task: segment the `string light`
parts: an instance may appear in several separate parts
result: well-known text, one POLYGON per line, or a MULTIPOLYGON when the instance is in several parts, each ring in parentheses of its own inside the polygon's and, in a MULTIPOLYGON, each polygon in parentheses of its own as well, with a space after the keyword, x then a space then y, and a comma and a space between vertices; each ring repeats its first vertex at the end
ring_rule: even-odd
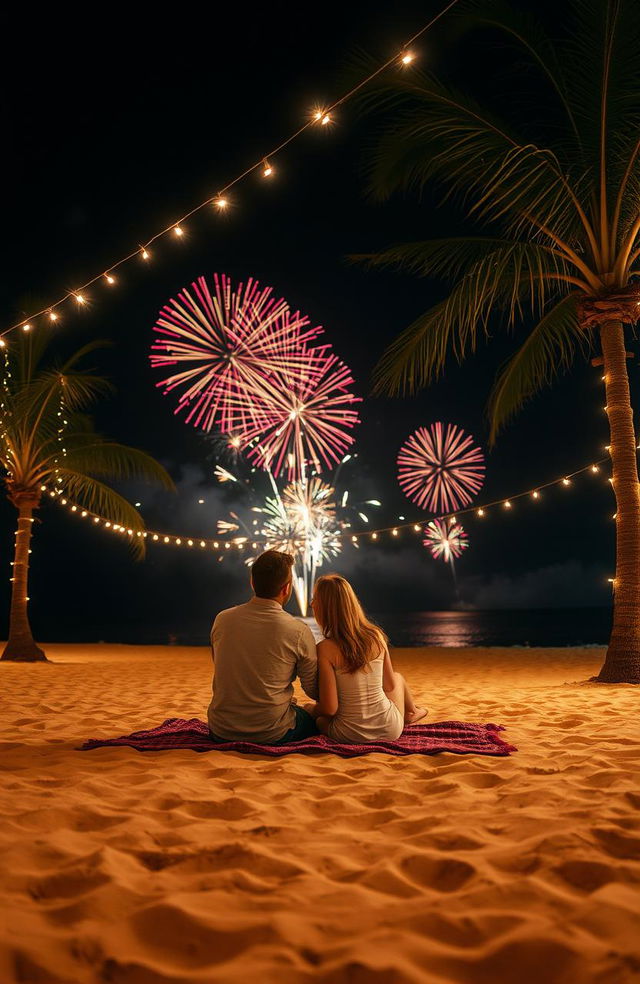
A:
MULTIPOLYGON (((537 501, 541 499, 540 487, 532 490, 520 492, 508 499, 500 499, 487 503, 480 507, 475 506, 460 510, 450 514, 444 514, 438 518, 452 520, 462 515, 474 514, 479 518, 485 517, 488 509, 492 506, 501 505, 506 509, 513 509, 513 500, 527 496, 537 501)), ((382 534, 387 533, 396 538, 402 528, 412 529, 418 534, 422 529, 422 524, 411 520, 399 526, 392 526, 372 531, 362 531, 355 533, 349 528, 337 535, 349 540, 356 548, 361 538, 365 536, 376 542, 382 534)), ((141 533, 136 532, 136 536, 149 537, 156 543, 163 543, 167 545, 191 547, 197 538, 202 549, 209 546, 216 550, 220 547, 220 542, 193 537, 187 539, 183 536, 170 535, 153 531, 145 531, 141 533)), ((89 517, 94 523, 131 536, 133 532, 85 510, 79 513, 76 504, 60 495, 60 490, 48 490, 46 486, 41 486, 42 491, 46 491, 57 502, 84 518, 89 517)), ((570 484, 570 479, 584 472, 600 471, 599 465, 603 462, 585 466, 562 478, 557 478, 545 484, 542 488, 570 484)), ((235 537, 232 542, 226 541, 223 549, 229 550, 233 544, 242 550, 245 545, 246 537, 235 537)), ((263 541, 259 540, 251 544, 251 549, 255 551, 262 546, 263 541)))
POLYGON ((274 171, 272 166, 267 159, 265 159, 262 173, 264 178, 273 176, 274 171))
POLYGON ((59 320, 59 316, 54 312, 49 310, 48 315, 49 319, 51 322, 55 322, 59 320))
POLYGON ((25 332, 29 332, 30 331, 32 327, 31 324, 27 323, 22 326, 22 330, 25 332))
MULTIPOLYGON (((261 168, 265 178, 274 172, 269 160, 303 134, 309 127, 319 122, 322 127, 333 122, 333 110, 343 105, 365 86, 389 67, 400 64, 404 67, 414 59, 410 46, 448 12, 459 0, 450 0, 447 4, 414 34, 403 46, 400 53, 393 55, 336 100, 332 105, 317 109, 305 123, 286 137, 267 154, 263 152, 256 161, 230 180, 221 192, 220 196, 257 169, 261 168)), ((153 242, 173 229, 175 235, 180 236, 180 232, 174 231, 180 228, 179 223, 206 206, 208 202, 204 201, 190 210, 188 214, 155 234, 148 242, 153 242)), ((76 293, 68 292, 52 305, 30 314, 31 320, 47 313, 51 307, 59 305, 68 297, 74 297, 80 305, 84 303, 84 298, 76 293)), ((110 271, 115 269, 139 253, 144 261, 151 257, 146 246, 141 247, 110 265, 110 271)), ((82 289, 88 288, 98 280, 104 278, 105 274, 101 273, 84 284, 82 289)), ((20 322, 7 328, 2 335, 20 327, 20 322)))
POLYGON ((112 274, 106 273, 105 273, 104 278, 109 285, 113 285, 117 282, 116 281, 112 274))
POLYGON ((180 225, 176 225, 175 227, 174 225, 174 235, 178 238, 183 236, 184 234, 183 230, 180 225))
POLYGON ((218 195, 214 202, 214 203, 219 210, 224 211, 227 207, 229 203, 227 199, 223 195, 218 195))
POLYGON ((86 303, 86 299, 83 294, 77 293, 79 294, 74 294, 75 299, 80 306, 84 305, 86 303))

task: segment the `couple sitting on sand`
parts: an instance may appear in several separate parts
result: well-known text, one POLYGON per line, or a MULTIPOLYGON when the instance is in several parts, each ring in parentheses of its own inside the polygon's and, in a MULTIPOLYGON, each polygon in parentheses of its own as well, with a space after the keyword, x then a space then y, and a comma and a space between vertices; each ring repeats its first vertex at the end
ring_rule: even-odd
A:
POLYGON ((209 728, 215 741, 243 741, 272 745, 299 741, 320 732, 339 742, 354 744, 399 738, 405 724, 413 724, 426 716, 426 710, 416 706, 404 678, 393 670, 384 633, 367 618, 350 584, 338 574, 323 575, 315 585, 312 601, 313 614, 325 638, 316 646, 310 627, 282 609, 292 595, 292 556, 271 549, 260 556, 251 567, 251 580, 254 596, 248 603, 218 613, 211 630, 211 641, 214 664, 213 696, 208 713, 209 728), (311 702, 300 707, 293 696, 293 681, 298 677, 311 702))

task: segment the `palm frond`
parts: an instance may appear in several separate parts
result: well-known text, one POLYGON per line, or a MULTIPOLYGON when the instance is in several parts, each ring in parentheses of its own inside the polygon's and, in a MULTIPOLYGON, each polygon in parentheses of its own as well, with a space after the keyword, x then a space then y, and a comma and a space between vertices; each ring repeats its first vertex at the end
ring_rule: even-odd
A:
POLYGON ((139 512, 120 494, 94 477, 65 468, 61 473, 65 494, 82 508, 103 518, 115 525, 123 527, 125 531, 131 530, 133 534, 123 533, 130 547, 139 558, 144 557, 145 540, 144 536, 145 524, 139 512))
POLYGON ((102 441, 93 436, 88 444, 84 435, 69 434, 65 439, 68 446, 65 457, 61 459, 60 466, 63 471, 69 470, 79 473, 105 476, 117 481, 134 479, 152 483, 170 491, 175 491, 174 483, 165 468, 151 456, 140 450, 113 442, 102 441))
POLYGON ((497 434, 511 417, 534 395, 544 386, 550 384, 555 377, 570 366, 577 347, 588 349, 588 339, 580 329, 576 295, 571 295, 559 301, 544 315, 500 373, 491 394, 488 409, 490 424, 490 444, 494 444, 497 434))
POLYGON ((384 354, 374 371, 374 393, 396 395, 415 392, 425 386, 442 372, 449 352, 460 362, 471 352, 475 351, 479 334, 488 337, 491 320, 500 316, 504 327, 510 328, 523 314, 525 309, 542 312, 551 297, 566 292, 569 288, 564 278, 548 280, 554 269, 547 252, 523 243, 512 243, 494 249, 470 266, 446 299, 427 312, 401 333, 384 354))
POLYGON ((376 197, 383 199, 398 190, 421 189, 433 178, 442 183, 466 205, 468 213, 490 221, 500 220, 510 234, 548 229, 564 244, 585 233, 587 221, 579 198, 573 187, 586 177, 578 174, 569 181, 552 150, 511 132, 507 124, 475 103, 472 98, 426 74, 416 73, 412 82, 382 80, 363 101, 373 111, 393 112, 392 121, 387 123, 371 159, 369 188, 376 197))
POLYGON ((574 107, 583 144, 592 160, 598 161, 601 143, 601 119, 605 125, 605 145, 612 149, 612 139, 616 141, 617 153, 607 153, 607 181, 610 189, 616 187, 640 127, 640 61, 637 56, 640 45, 640 20, 636 3, 632 0, 571 0, 574 18, 570 37, 567 43, 560 46, 559 54, 563 63, 569 99, 574 107))
POLYGON ((557 45, 551 39, 540 21, 531 10, 515 6, 503 0, 493 0, 489 6, 484 0, 470 0, 459 12, 457 19, 460 26, 467 30, 485 27, 494 29, 513 41, 514 45, 525 53, 529 61, 552 92, 565 118, 568 130, 572 138, 569 145, 574 155, 576 150, 582 154, 581 139, 562 64, 557 45))
POLYGON ((368 268, 393 268, 424 277, 434 276, 449 280, 455 280, 464 275, 477 263, 495 255, 496 262, 500 262, 505 253, 513 258, 517 252, 536 277, 570 278, 575 273, 561 255, 550 246, 538 244, 486 237, 454 237, 397 244, 377 253, 363 254, 353 254, 347 258, 368 268))

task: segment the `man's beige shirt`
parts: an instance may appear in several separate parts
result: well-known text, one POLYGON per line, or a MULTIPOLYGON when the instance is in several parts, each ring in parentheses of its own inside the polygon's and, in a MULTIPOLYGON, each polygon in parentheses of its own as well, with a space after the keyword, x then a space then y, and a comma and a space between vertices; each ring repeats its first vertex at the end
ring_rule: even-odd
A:
POLYGON ((276 601, 254 597, 248 603, 219 612, 210 631, 214 662, 213 696, 208 712, 208 722, 211 731, 220 738, 245 740, 266 744, 279 740, 295 723, 295 713, 292 706, 293 682, 298 675, 304 691, 312 700, 317 698, 317 661, 315 641, 308 625, 289 614, 276 601))

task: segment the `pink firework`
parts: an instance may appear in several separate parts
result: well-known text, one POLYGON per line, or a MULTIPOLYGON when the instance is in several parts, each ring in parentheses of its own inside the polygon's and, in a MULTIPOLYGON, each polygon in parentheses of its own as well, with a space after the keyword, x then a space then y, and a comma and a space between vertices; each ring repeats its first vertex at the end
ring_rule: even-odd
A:
POLYGON ((434 559, 441 559, 445 562, 453 562, 453 558, 459 558, 464 550, 469 546, 468 537, 462 526, 453 518, 443 520, 437 519, 427 523, 424 533, 423 545, 429 549, 434 559))
POLYGON ((164 305, 156 325, 157 335, 150 358, 153 368, 171 367, 172 372, 157 384, 166 394, 177 388, 180 394, 175 413, 186 412, 186 420, 207 431, 215 427, 237 438, 255 427, 267 412, 260 397, 264 386, 277 387, 284 377, 301 385, 313 377, 321 367, 317 365, 313 349, 307 350, 305 345, 319 336, 321 328, 311 328, 308 318, 292 312, 284 300, 274 298, 272 288, 263 288, 252 278, 234 290, 230 277, 215 274, 213 293, 202 276, 164 305))
POLYGON ((405 442, 398 455, 398 481, 406 496, 423 508, 435 513, 454 511, 469 504, 482 487, 485 470, 483 454, 478 447, 474 447, 472 437, 465 435, 464 431, 455 425, 438 422, 427 427, 421 427, 405 442))
POLYGON ((247 456, 261 467, 270 470, 276 477, 284 473, 289 481, 301 480, 307 473, 309 468, 319 472, 338 463, 354 440, 351 430, 359 421, 359 416, 353 405, 361 400, 349 391, 353 381, 350 370, 325 346, 309 349, 309 357, 314 369, 306 375, 284 373, 282 380, 263 380, 257 397, 261 405, 261 412, 254 427, 245 431, 245 438, 252 444, 247 456))

